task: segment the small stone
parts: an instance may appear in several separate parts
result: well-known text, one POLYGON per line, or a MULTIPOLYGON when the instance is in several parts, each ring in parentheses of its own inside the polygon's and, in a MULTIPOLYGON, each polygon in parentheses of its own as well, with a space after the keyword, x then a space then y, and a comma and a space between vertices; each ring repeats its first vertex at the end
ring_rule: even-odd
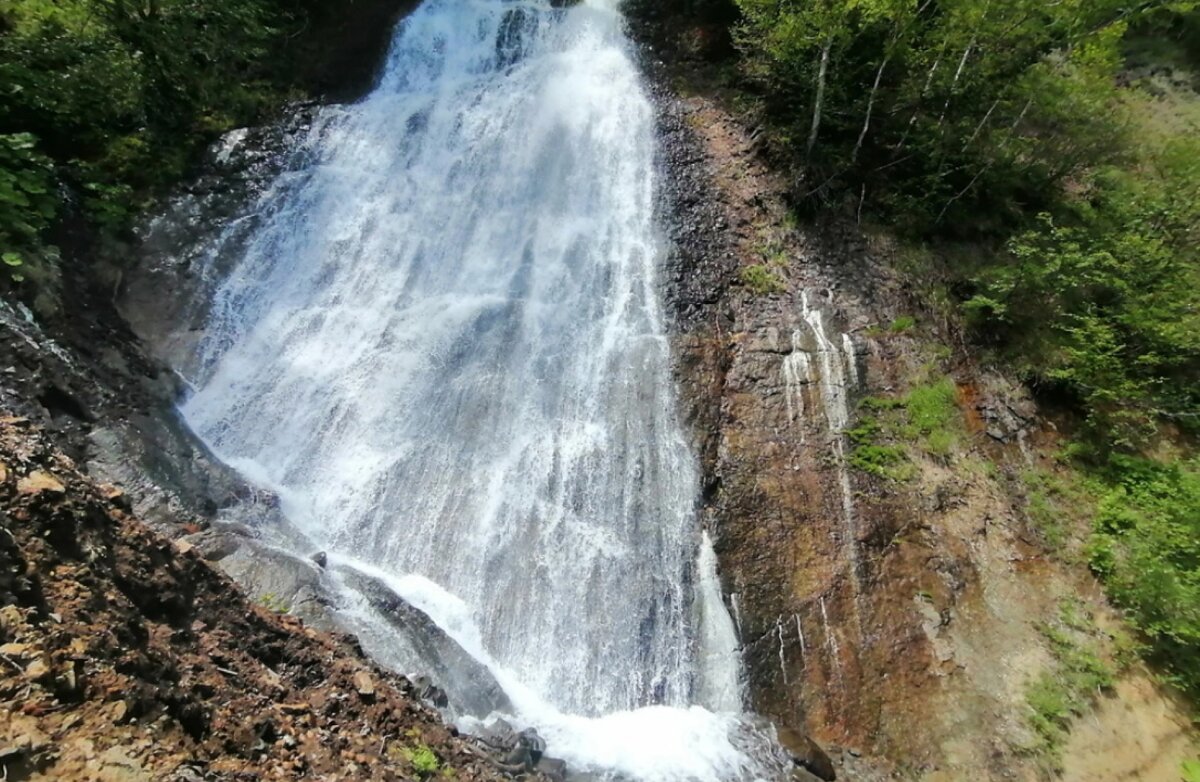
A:
POLYGON ((180 540, 175 543, 175 548, 180 555, 185 555, 194 550, 195 546, 189 542, 180 540))
POLYGON ((369 673, 365 671, 357 671, 353 677, 353 682, 359 695, 365 698, 373 697, 375 693, 375 688, 373 680, 369 673))
POLYGON ((26 644, 16 643, 8 643, 0 646, 0 655, 17 658, 25 657, 31 648, 26 644))
POLYGON ((39 681, 50 675, 51 671, 48 665, 43 660, 35 660, 26 667, 24 673, 25 677, 32 681, 39 681))
POLYGON ((125 701, 117 701, 114 705, 111 711, 112 719, 114 723, 120 723, 124 721, 128 714, 128 706, 125 701))
POLYGON ((0 483, 7 481, 9 471, 8 466, 4 463, 0 461, 0 483))
POLYGON ((323 569, 327 566, 328 560, 327 552, 320 551, 314 554, 313 554, 311 558, 313 562, 323 569))
POLYGON ((42 471, 34 471, 19 481, 17 487, 18 493, 22 495, 36 495, 44 492, 65 493, 65 486, 49 473, 42 471))
POLYGON ((304 713, 310 710, 308 703, 285 703, 283 704, 279 704, 279 709, 285 713, 294 714, 304 713))
POLYGON ((102 496, 110 501, 118 499, 124 496, 125 492, 118 487, 111 484, 102 484, 99 489, 102 496))
POLYGON ((48 614, 48 616, 53 622, 60 625, 63 621, 62 614, 53 612, 48 614))
POLYGON ((0 609, 0 628, 11 633, 24 624, 24 617, 20 609, 13 605, 6 605, 0 609))

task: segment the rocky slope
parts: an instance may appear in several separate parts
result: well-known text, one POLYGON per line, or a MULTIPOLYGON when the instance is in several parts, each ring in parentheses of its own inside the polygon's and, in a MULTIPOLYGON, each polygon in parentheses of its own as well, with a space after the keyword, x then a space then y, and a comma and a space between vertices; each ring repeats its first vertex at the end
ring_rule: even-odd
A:
POLYGON ((189 543, 174 543, 152 532, 132 514, 129 498, 118 488, 93 482, 31 421, 5 414, 0 420, 0 673, 0 763, 8 780, 420 779, 442 772, 461 779, 501 779, 498 761, 445 726, 434 709, 420 702, 412 683, 371 663, 353 638, 331 636, 304 626, 300 620, 248 602, 229 579, 210 568, 189 543))
POLYGON ((898 250, 885 233, 870 234, 845 217, 800 226, 785 207, 789 186, 764 160, 750 122, 728 110, 729 98, 709 81, 707 68, 670 47, 658 51, 673 61, 656 67, 658 84, 684 85, 687 95, 660 89, 666 187, 663 204, 677 249, 667 284, 678 326, 679 377, 706 475, 705 517, 714 538, 749 673, 752 707, 779 723, 830 745, 850 778, 1032 779, 1061 772, 1070 780, 1177 779, 1181 762, 1197 751, 1187 710, 1138 666, 1127 667, 1067 738, 1048 739, 1034 728, 1033 686, 1063 678, 1064 656, 1093 653, 1114 668, 1121 623, 1067 541, 1052 545, 1030 520, 1031 476, 1053 474, 1054 431, 1021 387, 976 364, 953 330, 901 274, 898 250), (936 424, 927 432, 915 419, 935 412, 936 424), (938 395, 943 400, 936 412, 919 408, 938 395))

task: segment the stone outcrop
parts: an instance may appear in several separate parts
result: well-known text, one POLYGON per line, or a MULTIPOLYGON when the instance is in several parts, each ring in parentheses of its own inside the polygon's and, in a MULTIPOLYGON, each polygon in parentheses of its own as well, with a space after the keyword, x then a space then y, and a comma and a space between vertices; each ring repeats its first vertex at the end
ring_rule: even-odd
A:
POLYGON ((0 759, 7 780, 226 780, 252 778, 379 780, 415 779, 430 773, 430 762, 466 781, 503 779, 500 755, 459 737, 432 708, 419 702, 415 684, 370 662, 351 637, 326 634, 304 626, 300 620, 248 602, 229 579, 208 566, 194 549, 153 533, 134 516, 128 496, 114 486, 96 484, 53 444, 50 436, 28 420, 5 413, 0 416, 0 759))
MULTIPOLYGON (((704 522, 712 537, 749 674, 749 707, 776 722, 782 735, 811 735, 829 750, 841 778, 873 780, 899 773, 923 779, 1035 779, 1041 772, 1029 726, 1028 687, 1054 663, 1039 626, 1056 621, 1064 601, 1082 599, 1098 616, 1114 616, 1090 574, 1056 558, 1028 527, 1022 481, 1053 434, 1022 387, 973 363, 960 338, 918 297, 894 263, 894 247, 886 235, 869 235, 849 217, 830 215, 819 223, 799 224, 785 206, 789 187, 763 159, 752 124, 726 110, 697 63, 663 65, 648 54, 647 65, 658 85, 691 78, 698 91, 683 99, 667 88, 657 90, 664 185, 660 204, 675 250, 663 282, 674 315, 678 379, 704 473, 704 522), (906 447, 905 476, 894 481, 854 468, 851 432, 861 419, 863 399, 899 399, 932 376, 957 385, 956 442, 944 452, 926 452, 915 442, 906 447), (889 327, 915 314, 919 327, 889 327)), ((1116 754, 1137 756, 1139 768, 1161 767, 1132 737, 1116 754)))

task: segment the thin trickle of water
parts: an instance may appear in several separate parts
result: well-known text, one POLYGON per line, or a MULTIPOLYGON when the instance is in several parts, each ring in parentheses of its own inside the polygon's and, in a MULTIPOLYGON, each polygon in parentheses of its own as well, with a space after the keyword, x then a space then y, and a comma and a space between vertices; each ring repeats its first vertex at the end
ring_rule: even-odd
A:
POLYGON ((783 359, 781 372, 785 387, 785 398, 790 421, 799 425, 801 442, 804 443, 805 412, 809 407, 804 400, 807 390, 815 386, 821 413, 824 417, 836 469, 842 514, 843 541, 855 589, 857 589, 858 565, 857 522, 847 457, 845 432, 850 420, 850 400, 853 392, 861 383, 855 342, 849 334, 834 332, 827 324, 827 316, 824 309, 812 303, 809 291, 802 291, 800 318, 805 326, 792 332, 792 351, 783 359))
POLYGON ((832 630, 829 621, 825 598, 821 595, 819 602, 823 630, 826 637, 833 669, 835 684, 840 687, 842 683, 840 648, 836 636, 832 630))
MULTIPOLYGON (((792 334, 792 350, 783 360, 782 369, 785 388, 785 401, 787 408, 789 422, 794 423, 804 420, 806 407, 804 394, 807 386, 811 381, 811 369, 809 355, 803 348, 803 333, 796 329, 792 334)), ((801 442, 803 442, 803 429, 801 429, 801 442)))
POLYGON ((778 655, 781 674, 783 683, 787 686, 788 682, 787 666, 785 653, 784 628, 783 616, 781 614, 777 619, 776 630, 778 645, 778 655))
POLYGON ((358 563, 420 607, 493 672, 516 707, 514 722, 539 726, 555 753, 582 770, 615 771, 646 780, 714 780, 770 773, 729 738, 741 707, 736 631, 721 601, 713 550, 697 524, 698 470, 676 415, 663 317, 656 295, 655 267, 663 251, 654 221, 654 119, 615 10, 607 0, 561 10, 537 1, 427 0, 400 28, 376 90, 360 103, 321 114, 294 165, 255 205, 262 223, 216 294, 184 416, 218 453, 279 493, 288 518, 332 558, 358 563))

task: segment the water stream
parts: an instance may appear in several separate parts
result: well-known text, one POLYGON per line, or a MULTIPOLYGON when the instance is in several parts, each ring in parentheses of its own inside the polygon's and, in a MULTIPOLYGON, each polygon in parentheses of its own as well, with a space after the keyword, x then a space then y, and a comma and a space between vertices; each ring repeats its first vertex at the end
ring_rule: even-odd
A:
POLYGON ((747 750, 735 630, 722 601, 711 544, 698 528, 698 467, 677 418, 666 330, 654 278, 663 250, 653 208, 656 181, 653 113, 612 0, 591 0, 566 10, 527 0, 428 0, 400 26, 376 89, 356 105, 325 109, 289 168, 255 204, 261 223, 215 296, 184 416, 217 454, 281 496, 286 517, 317 547, 382 579, 424 611, 495 674, 514 704, 516 723, 534 725, 572 768, 656 780, 721 780, 762 776, 764 759, 747 750))

